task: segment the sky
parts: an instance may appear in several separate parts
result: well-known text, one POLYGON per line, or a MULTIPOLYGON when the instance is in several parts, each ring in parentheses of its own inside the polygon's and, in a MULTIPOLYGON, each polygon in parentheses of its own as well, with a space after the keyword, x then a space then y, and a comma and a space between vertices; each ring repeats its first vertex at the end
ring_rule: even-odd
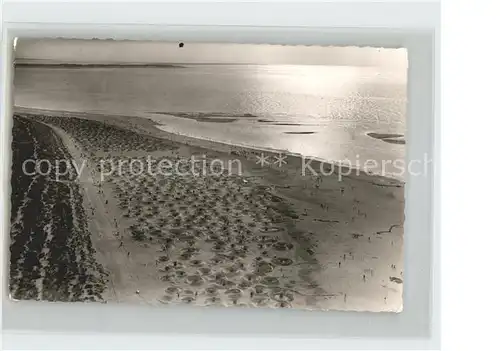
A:
POLYGON ((51 60, 61 62, 87 63, 202 63, 297 64, 341 65, 362 66, 387 66, 406 69, 407 65, 407 53, 405 49, 397 49, 346 47, 298 46, 242 44, 194 43, 186 42, 183 48, 179 48, 179 43, 163 42, 98 40, 54 39, 18 39, 16 47, 16 58, 20 60, 51 60))

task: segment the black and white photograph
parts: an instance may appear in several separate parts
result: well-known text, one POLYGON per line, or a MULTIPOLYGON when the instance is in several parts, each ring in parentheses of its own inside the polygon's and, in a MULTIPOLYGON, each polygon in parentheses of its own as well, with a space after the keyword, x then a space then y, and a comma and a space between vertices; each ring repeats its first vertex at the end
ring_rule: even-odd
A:
POLYGON ((427 160, 405 160, 408 51, 389 48, 210 43, 143 41, 100 39, 15 39, 14 106, 12 129, 9 290, 11 299, 75 303, 111 303, 149 305, 161 308, 179 304, 205 307, 293 309, 335 311, 401 312, 403 308, 404 271, 403 262, 405 207, 405 180, 409 173, 420 176, 428 171, 427 160))

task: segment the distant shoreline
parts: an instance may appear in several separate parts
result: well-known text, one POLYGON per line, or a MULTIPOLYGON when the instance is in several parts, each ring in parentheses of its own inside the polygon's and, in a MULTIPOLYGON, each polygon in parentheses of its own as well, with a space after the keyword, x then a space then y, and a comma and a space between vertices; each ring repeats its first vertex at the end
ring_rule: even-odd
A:
POLYGON ((178 65, 157 63, 145 64, 142 63, 138 64, 120 64, 94 63, 90 64, 74 63, 22 63, 14 63, 15 67, 26 67, 43 68, 47 67, 54 68, 129 68, 133 67, 142 68, 146 67, 159 68, 184 68, 184 66, 178 65))

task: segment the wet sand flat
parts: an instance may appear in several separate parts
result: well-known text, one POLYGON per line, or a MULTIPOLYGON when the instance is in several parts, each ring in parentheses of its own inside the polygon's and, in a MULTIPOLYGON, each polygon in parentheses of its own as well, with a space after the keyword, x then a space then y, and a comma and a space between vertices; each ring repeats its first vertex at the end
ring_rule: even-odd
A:
MULTIPOLYGON (((77 163, 87 162, 81 177, 76 182, 82 190, 81 205, 85 210, 96 258, 108 273, 107 289, 102 296, 107 301, 155 304, 186 303, 200 305, 251 306, 264 307, 385 311, 398 311, 402 309, 404 185, 394 180, 362 174, 345 176, 338 180, 338 168, 331 166, 331 175, 316 176, 311 172, 302 174, 303 160, 293 155, 287 155, 286 164, 261 166, 255 162, 258 156, 277 157, 277 152, 253 150, 169 134, 159 130, 154 122, 145 118, 36 111, 21 111, 20 118, 48 125, 62 141, 67 151, 77 163), (208 160, 239 161, 243 172, 238 175, 224 173, 220 175, 136 175, 133 168, 101 180, 101 160, 106 159, 107 166, 127 161, 152 159, 187 160, 194 155, 204 155, 208 160)), ((325 165, 311 161, 310 170, 317 170, 325 165)))
POLYGON ((406 144, 406 142, 403 134, 398 134, 378 133, 371 132, 367 133, 367 135, 375 139, 381 140, 388 143, 397 144, 406 144))

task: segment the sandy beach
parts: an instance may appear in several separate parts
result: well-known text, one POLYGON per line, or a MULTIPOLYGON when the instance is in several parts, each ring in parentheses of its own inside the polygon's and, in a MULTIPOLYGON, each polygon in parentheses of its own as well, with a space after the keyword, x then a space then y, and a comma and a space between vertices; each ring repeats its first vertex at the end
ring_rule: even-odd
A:
POLYGON ((308 168, 304 174, 304 161, 300 156, 277 151, 246 148, 171 134, 159 129, 153 120, 139 117, 18 109, 15 114, 12 191, 20 195, 12 200, 11 290, 13 297, 49 300, 124 302, 157 305, 180 303, 208 306, 212 305, 366 311, 402 311, 404 195, 404 184, 396 180, 359 172, 340 177, 338 166, 307 160, 308 168), (49 181, 50 175, 35 178, 43 198, 26 201, 26 194, 34 191, 32 181, 21 174, 20 165, 27 158, 70 159, 78 166, 57 183, 49 181), (209 163, 219 159, 220 172, 204 174, 201 162, 184 174, 149 174, 129 165, 167 160, 188 164, 192 156, 209 163), (29 240, 23 227, 28 209, 40 200, 44 209, 32 209, 40 219, 32 230, 41 233, 29 240), (60 218, 67 218, 67 211, 71 211, 73 220, 66 224, 52 223, 53 214, 37 214, 67 202, 68 209, 61 209, 60 218), (47 252, 53 268, 71 263, 74 268, 56 269, 61 277, 56 283, 48 281, 47 252), (58 245, 53 228, 67 239, 58 245), (284 162, 258 163, 263 157, 270 161, 285 157, 284 162), (62 259, 53 255, 62 244, 62 259), (235 164, 240 165, 241 173, 230 172, 235 164), (67 291, 54 298, 52 291, 67 291), (30 268, 38 278, 25 273, 30 268), (120 161, 124 166, 117 172, 120 161))

